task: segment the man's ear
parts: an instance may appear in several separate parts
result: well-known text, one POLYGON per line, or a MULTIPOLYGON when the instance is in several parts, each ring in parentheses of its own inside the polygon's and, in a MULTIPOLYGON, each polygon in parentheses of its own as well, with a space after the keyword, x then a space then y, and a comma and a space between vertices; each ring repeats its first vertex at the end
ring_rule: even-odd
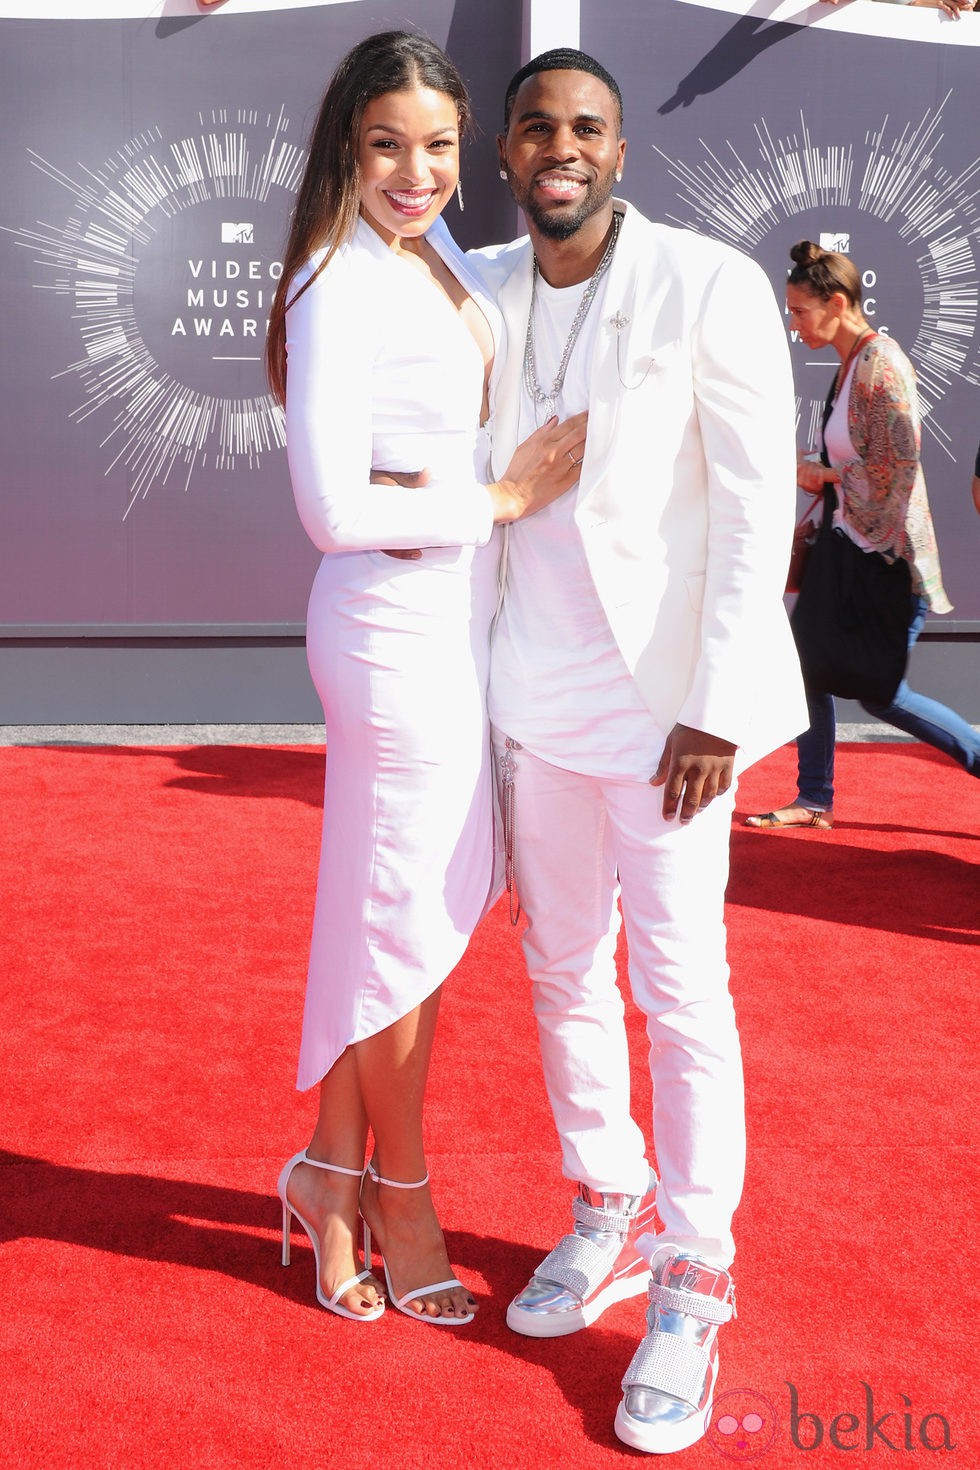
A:
POLYGON ((507 166, 506 155, 506 134, 497 134, 498 160, 501 168, 505 170, 507 166))

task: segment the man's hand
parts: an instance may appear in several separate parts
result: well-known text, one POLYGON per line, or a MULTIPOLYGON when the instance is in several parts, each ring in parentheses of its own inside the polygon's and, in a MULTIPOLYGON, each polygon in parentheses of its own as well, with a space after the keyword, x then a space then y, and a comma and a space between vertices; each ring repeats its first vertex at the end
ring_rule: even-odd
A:
MULTIPOLYGON (((414 472, 397 472, 372 469, 370 483, 379 485, 400 486, 407 488, 416 488, 428 484, 428 470, 414 472)), ((407 549, 393 550, 383 549, 385 554, 397 559, 415 560, 421 558, 423 552, 419 549, 407 549)))
POLYGON ((725 793, 731 786, 736 746, 729 742, 678 723, 669 734, 656 774, 649 780, 652 786, 664 786, 663 813, 665 820, 672 820, 680 807, 680 821, 686 824, 716 796, 725 793))

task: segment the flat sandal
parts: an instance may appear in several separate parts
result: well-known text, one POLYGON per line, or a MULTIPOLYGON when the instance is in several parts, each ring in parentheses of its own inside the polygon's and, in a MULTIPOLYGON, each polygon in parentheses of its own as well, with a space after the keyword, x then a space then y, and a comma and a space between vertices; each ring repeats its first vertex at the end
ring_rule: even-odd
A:
POLYGON ((759 829, 777 828, 790 829, 794 828, 828 830, 832 829, 834 825, 833 812, 801 807, 810 814, 808 820, 792 822, 781 820, 776 811, 750 816, 745 819, 745 825, 759 829))

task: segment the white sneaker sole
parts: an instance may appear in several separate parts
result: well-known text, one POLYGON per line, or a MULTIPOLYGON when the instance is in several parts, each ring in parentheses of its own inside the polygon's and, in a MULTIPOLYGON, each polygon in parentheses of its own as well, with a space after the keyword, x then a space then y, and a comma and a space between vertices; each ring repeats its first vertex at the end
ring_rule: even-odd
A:
POLYGON ((703 1411, 695 1411, 688 1419, 668 1424, 649 1424, 633 1419, 626 1410, 625 1403, 621 1401, 615 1417, 614 1430, 620 1440, 631 1447, 648 1453, 659 1454, 673 1453, 691 1446, 704 1437, 710 1422, 713 1399, 703 1411))
POLYGON ((507 1326, 519 1334, 535 1338, 553 1338, 572 1334, 589 1326, 611 1305, 646 1292, 650 1277, 648 1270, 623 1277, 612 1282, 581 1308, 563 1312, 548 1313, 528 1311, 511 1302, 506 1315, 507 1326))

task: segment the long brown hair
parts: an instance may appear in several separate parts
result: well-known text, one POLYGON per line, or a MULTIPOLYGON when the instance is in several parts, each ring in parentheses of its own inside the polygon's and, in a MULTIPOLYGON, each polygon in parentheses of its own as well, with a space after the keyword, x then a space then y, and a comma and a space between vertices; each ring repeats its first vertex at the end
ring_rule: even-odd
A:
POLYGON ((306 168, 297 196, 280 279, 271 308, 266 346, 266 371, 273 393, 280 403, 285 403, 286 375, 286 308, 308 287, 355 228, 360 204, 358 144, 363 113, 370 102, 389 93, 425 87, 446 95, 455 102, 461 136, 470 122, 470 106, 466 87, 456 67, 437 45, 424 36, 400 30, 374 34, 356 45, 339 64, 327 88, 311 138, 306 168), (289 291, 296 274, 315 252, 326 247, 326 256, 312 277, 292 298, 289 291))
POLYGON ((789 254, 795 265, 788 275, 788 283, 803 289, 825 301, 838 292, 843 294, 852 307, 860 305, 862 299, 861 278, 857 268, 848 256, 838 252, 826 250, 813 242, 804 240, 793 246, 789 254))

